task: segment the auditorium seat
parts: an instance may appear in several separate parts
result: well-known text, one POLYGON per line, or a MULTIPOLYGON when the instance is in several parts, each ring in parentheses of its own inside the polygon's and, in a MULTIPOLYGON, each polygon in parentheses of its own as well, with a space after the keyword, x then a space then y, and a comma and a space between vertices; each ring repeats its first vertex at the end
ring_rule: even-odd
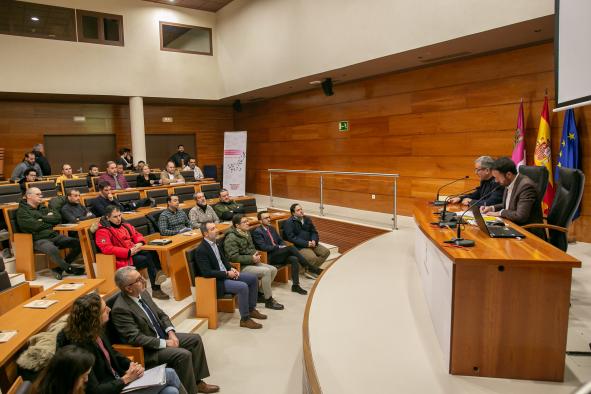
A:
POLYGON ((190 171, 181 171, 181 175, 182 175, 186 182, 195 182, 196 180, 194 175, 194 171, 188 170, 190 171))
MULTIPOLYGON (((218 319, 218 312, 233 313, 237 306, 237 296, 230 294, 226 294, 221 298, 217 298, 216 278, 206 278, 199 276, 199 272, 194 271, 199 268, 193 259, 193 252, 199 245, 185 250, 185 254, 186 264, 189 276, 196 289, 195 294, 195 306, 197 318, 208 318, 208 329, 217 329, 219 324, 218 319)), ((236 270, 240 271, 240 264, 230 263, 236 270)))
POLYGON ((156 232, 150 220, 145 216, 141 216, 126 220, 126 222, 130 224, 135 227, 135 229, 145 237, 156 233, 156 232))
POLYGON ((17 203, 21 201, 22 197, 22 192, 19 184, 4 184, 0 186, 0 204, 11 203, 17 203))
POLYGON ((254 198, 245 198, 240 200, 236 202, 243 206, 244 210, 244 213, 256 213, 257 211, 256 199, 254 198))
POLYGON ((62 189, 62 195, 67 195, 68 190, 74 189, 78 190, 81 194, 86 193, 90 191, 88 187, 86 178, 80 178, 78 179, 69 179, 62 181, 61 185, 62 189))
POLYGON ((45 181, 27 182, 26 184, 27 188, 36 187, 40 189, 44 197, 54 197, 58 195, 58 189, 57 185, 54 180, 49 180, 45 181))
POLYGON ((185 201, 193 199, 194 193, 195 195, 195 190, 194 186, 178 186, 180 187, 175 187, 173 190, 173 194, 177 195, 178 196, 181 203, 185 201))
POLYGON ((126 180, 129 186, 130 187, 135 188, 137 185, 137 178, 138 174, 134 173, 128 173, 130 174, 125 174, 124 177, 126 180))
POLYGON ((137 203, 141 196, 140 197, 140 192, 136 191, 134 192, 126 192, 116 193, 115 196, 120 203, 137 203))
POLYGON ((11 284, 9 276, 7 270, 6 272, 4 261, 2 257, 0 255, 0 291, 2 291, 11 287, 11 284))
POLYGON ((161 189, 152 189, 146 190, 146 196, 147 198, 151 198, 155 200, 157 205, 166 203, 166 202, 168 195, 168 189, 164 188, 159 188, 161 189))
POLYGON ((203 169, 203 173, 205 178, 211 178, 217 181, 217 166, 215 165, 204 165, 203 169))
POLYGON ((159 211, 154 211, 149 213, 145 216, 150 222, 155 232, 159 233, 158 221, 160 216, 162 212, 162 210, 157 210, 159 211))
POLYGON ((92 186, 94 191, 97 192, 99 191, 98 184, 99 184, 99 180, 100 176, 96 176, 91 178, 92 186))
POLYGON ((11 287, 9 280, 8 287, 0 291, 0 316, 22 303, 27 301, 27 300, 43 291, 43 285, 35 285, 28 282, 23 282, 11 287))
POLYGON ((221 187, 220 183, 213 183, 209 184, 202 184, 201 186, 201 190, 204 194, 206 199, 211 199, 218 198, 221 187))

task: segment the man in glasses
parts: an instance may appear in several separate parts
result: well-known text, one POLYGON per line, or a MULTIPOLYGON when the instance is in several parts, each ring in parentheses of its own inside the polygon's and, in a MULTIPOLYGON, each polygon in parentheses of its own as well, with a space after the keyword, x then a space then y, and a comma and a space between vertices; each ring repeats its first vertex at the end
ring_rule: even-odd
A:
POLYGON ((466 206, 470 205, 472 201, 475 201, 490 193, 491 194, 476 204, 479 206, 490 206, 503 202, 504 186, 498 184, 493 176, 492 171, 494 160, 489 156, 482 156, 474 161, 474 168, 475 174, 480 178, 480 185, 471 193, 455 197, 450 199, 450 203, 461 203, 466 206))
POLYGON ((148 369, 165 363, 175 370, 188 393, 214 393, 219 391, 219 387, 205 383, 203 379, 210 375, 202 339, 199 334, 187 333, 176 333, 175 328, 170 319, 155 303, 150 295, 146 290, 145 281, 138 271, 132 265, 118 269, 115 275, 115 282, 121 291, 111 310, 111 319, 121 338, 132 346, 141 346, 144 350, 145 367, 148 369))

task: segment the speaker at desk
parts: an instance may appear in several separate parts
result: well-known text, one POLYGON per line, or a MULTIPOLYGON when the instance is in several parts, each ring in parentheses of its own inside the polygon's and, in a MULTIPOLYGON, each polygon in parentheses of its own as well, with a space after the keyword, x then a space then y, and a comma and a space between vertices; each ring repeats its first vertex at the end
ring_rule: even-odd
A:
POLYGON ((333 86, 333 82, 331 78, 327 78, 322 81, 321 86, 323 91, 326 96, 330 96, 334 95, 333 86))

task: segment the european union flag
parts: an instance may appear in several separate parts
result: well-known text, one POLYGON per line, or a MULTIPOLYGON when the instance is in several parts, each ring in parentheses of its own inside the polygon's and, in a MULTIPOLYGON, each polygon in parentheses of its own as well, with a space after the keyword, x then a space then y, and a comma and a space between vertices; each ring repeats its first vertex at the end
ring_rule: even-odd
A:
MULTIPOLYGON (((562 133, 560 144, 560 148, 557 167, 561 167, 570 168, 581 169, 579 139, 575 121, 574 110, 572 109, 568 109, 565 115, 562 133)), ((555 170, 555 184, 558 182, 559 174, 558 168, 555 170)), ((573 219, 576 219, 580 213, 580 209, 577 209, 573 219)))

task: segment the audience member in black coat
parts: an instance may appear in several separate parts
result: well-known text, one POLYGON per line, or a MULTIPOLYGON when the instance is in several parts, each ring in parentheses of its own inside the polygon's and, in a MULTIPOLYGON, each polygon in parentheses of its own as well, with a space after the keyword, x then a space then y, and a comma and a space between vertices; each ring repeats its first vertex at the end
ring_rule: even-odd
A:
POLYGON ((67 193, 67 198, 66 202, 61 209, 62 223, 77 223, 80 221, 91 219, 97 217, 85 207, 80 204, 80 192, 75 189, 69 189, 67 193))
POLYGON ((106 207, 110 205, 116 205, 122 212, 126 210, 125 209, 118 200, 114 198, 111 190, 111 186, 105 182, 99 182, 99 193, 98 197, 94 198, 91 203, 90 208, 91 212, 97 217, 104 216, 106 211, 106 207))
MULTIPOLYGON (((41 169, 43 175, 47 176, 52 174, 51 173, 51 167, 49 162, 45 156, 44 155, 44 148, 43 144, 38 144, 33 147, 33 151, 35 155, 35 160, 41 169)), ((42 174, 37 174, 37 175, 41 175, 42 174)))
POLYGON ((304 215, 303 209, 300 204, 295 203, 290 206, 290 211, 293 216, 286 220, 283 224, 283 229, 285 238, 296 246, 309 263, 318 267, 330 256, 330 251, 324 246, 319 244, 319 235, 312 221, 309 217, 304 215))

